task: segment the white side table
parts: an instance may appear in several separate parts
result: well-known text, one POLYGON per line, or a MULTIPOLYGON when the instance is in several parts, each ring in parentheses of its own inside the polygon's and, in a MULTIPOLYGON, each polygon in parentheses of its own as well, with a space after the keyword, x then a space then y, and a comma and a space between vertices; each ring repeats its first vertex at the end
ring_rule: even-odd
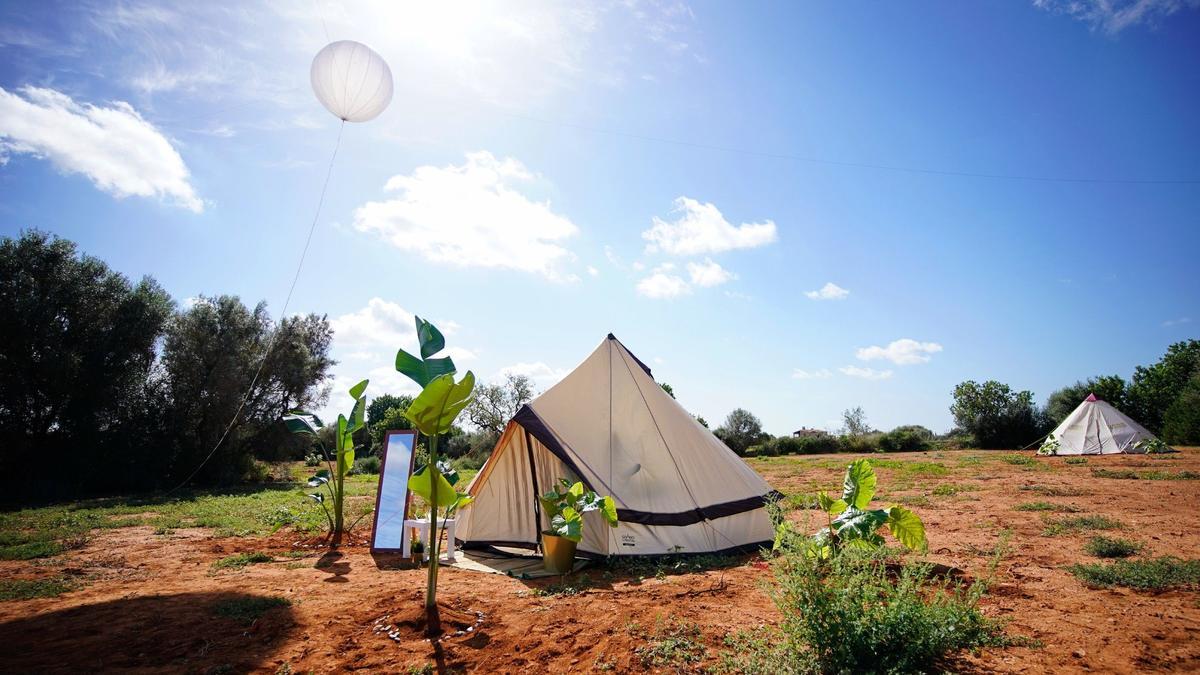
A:
MULTIPOLYGON (((429 518, 422 519, 407 519, 402 523, 406 533, 411 529, 416 529, 420 532, 421 540, 425 543, 424 560, 428 561, 432 542, 429 532, 429 518)), ((447 563, 452 563, 456 561, 455 552, 455 530, 456 522, 454 518, 440 521, 447 536, 447 543, 440 560, 447 563)), ((402 556, 408 558, 411 554, 411 537, 403 537, 402 556)))

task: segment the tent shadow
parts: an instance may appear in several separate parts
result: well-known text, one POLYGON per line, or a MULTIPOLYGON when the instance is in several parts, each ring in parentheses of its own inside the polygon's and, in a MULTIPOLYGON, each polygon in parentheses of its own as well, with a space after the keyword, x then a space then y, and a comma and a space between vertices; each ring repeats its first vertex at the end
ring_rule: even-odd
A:
POLYGON ((345 576, 350 572, 351 566, 349 562, 342 561, 344 554, 336 549, 323 554, 319 560, 315 563, 314 568, 331 575, 322 581, 330 583, 346 583, 349 581, 345 576))
POLYGON ((262 607, 265 596, 231 592, 214 592, 134 597, 72 607, 0 623, 0 644, 13 645, 3 660, 5 672, 69 673, 141 670, 172 672, 249 672, 270 659, 283 638, 296 626, 293 612, 289 606, 262 607))

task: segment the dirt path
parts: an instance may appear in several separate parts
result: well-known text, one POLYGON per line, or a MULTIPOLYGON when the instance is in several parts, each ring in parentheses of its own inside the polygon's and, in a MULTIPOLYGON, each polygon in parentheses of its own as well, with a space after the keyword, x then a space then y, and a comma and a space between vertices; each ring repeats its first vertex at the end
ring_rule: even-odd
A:
MULTIPOLYGON (((67 672, 117 670, 128 672, 420 672, 428 663, 446 671, 493 672, 645 671, 638 649, 661 628, 683 621, 700 627, 708 658, 698 664, 675 664, 685 669, 715 664, 726 634, 775 622, 779 618, 764 589, 771 572, 750 558, 735 568, 640 579, 589 571, 592 586, 575 595, 539 596, 534 589, 544 585, 453 569, 443 571, 439 597, 454 608, 484 613, 482 624, 468 635, 444 640, 438 648, 420 639, 394 640, 375 628, 420 602, 424 571, 380 569, 361 543, 331 555, 298 545, 287 533, 267 538, 212 538, 209 530, 178 530, 164 537, 145 527, 98 531, 84 549, 42 561, 0 562, 0 574, 30 578, 53 574, 75 576, 87 583, 57 598, 0 603, 0 643, 10 646, 4 667, 11 672, 67 672), (217 615, 215 608, 270 595, 291 600, 250 624, 217 615), (275 561, 215 572, 211 563, 232 553, 266 550, 275 561)), ((1067 465, 1058 457, 1033 465, 1008 464, 980 451, 889 456, 903 465, 879 470, 883 501, 904 500, 926 520, 933 559, 980 574, 1005 530, 1012 550, 1001 561, 997 586, 984 602, 987 614, 1009 619, 1009 632, 1042 641, 1043 646, 999 649, 961 658, 957 667, 989 672, 1200 671, 1200 593, 1182 590, 1159 594, 1086 588, 1063 568, 1071 563, 1094 561, 1081 550, 1090 533, 1043 537, 1045 513, 1013 510, 1019 502, 1046 501, 1116 518, 1127 526, 1119 535, 1145 543, 1149 554, 1200 558, 1200 527, 1193 518, 1200 506, 1200 480, 1126 480, 1093 478, 1092 468, 1200 471, 1200 452, 1190 451, 1168 462, 1126 456, 1090 458, 1087 465, 1067 465), (928 462, 926 472, 905 469, 915 462, 928 462)), ((813 484, 836 485, 847 456, 754 464, 777 488, 805 491, 813 484)))

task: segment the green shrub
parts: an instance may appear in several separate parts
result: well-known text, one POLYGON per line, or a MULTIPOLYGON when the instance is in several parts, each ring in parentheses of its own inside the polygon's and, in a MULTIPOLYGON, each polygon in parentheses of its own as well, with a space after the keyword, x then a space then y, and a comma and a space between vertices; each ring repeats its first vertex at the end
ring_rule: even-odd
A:
POLYGON ((381 466, 381 459, 377 456, 369 455, 355 460, 352 474, 366 474, 375 475, 379 474, 381 466))
POLYGON ((784 617, 778 629, 762 631, 737 646, 740 652, 727 658, 727 667, 745 673, 775 673, 928 672, 943 658, 956 651, 1006 643, 997 623, 984 617, 977 604, 985 588, 980 583, 967 588, 932 578, 929 565, 904 564, 896 577, 890 573, 883 557, 848 550, 823 562, 793 548, 772 564, 777 585, 771 596, 784 617))
POLYGON ((1167 556, 1166 557, 1129 560, 1120 560, 1110 563, 1100 563, 1078 564, 1067 567, 1069 571, 1086 584, 1098 587, 1121 586, 1141 590, 1161 591, 1172 588, 1200 588, 1200 560, 1184 560, 1167 556))
POLYGON ((844 435, 838 438, 839 452, 856 453, 875 453, 879 446, 879 438, 883 435, 879 433, 872 433, 860 435, 844 435))
POLYGON ((1009 464, 1025 466, 1037 464, 1037 460, 1034 456, 1014 454, 1000 455, 1001 460, 1009 464))
POLYGON ((1067 457, 1064 461, 1065 464, 1072 465, 1083 465, 1088 463, 1088 459, 1085 457, 1067 457))
POLYGON ((1096 536, 1089 540, 1085 547, 1086 552, 1093 556, 1103 558, 1126 558, 1138 552, 1143 546, 1139 543, 1119 538, 1112 538, 1101 536, 1096 536))
POLYGON ((305 467, 319 467, 322 463, 322 459, 317 452, 313 452, 305 456, 305 467))
POLYGON ((878 440, 878 448, 884 452, 909 452, 926 450, 930 448, 933 435, 927 428, 913 425, 899 427, 880 436, 878 440))

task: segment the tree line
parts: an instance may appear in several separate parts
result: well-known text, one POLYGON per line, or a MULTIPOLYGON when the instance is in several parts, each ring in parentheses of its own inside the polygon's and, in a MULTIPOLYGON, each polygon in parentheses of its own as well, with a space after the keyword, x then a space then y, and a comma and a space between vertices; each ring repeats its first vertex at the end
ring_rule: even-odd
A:
POLYGON ((273 321, 264 302, 250 308, 234 295, 203 297, 180 307, 151 276, 133 282, 95 257, 81 254, 73 242, 35 231, 0 241, 0 422, 0 467, 9 480, 3 501, 60 498, 125 490, 168 488, 193 474, 193 483, 210 484, 239 480, 255 469, 254 458, 271 459, 297 451, 305 442, 287 434, 278 420, 291 409, 321 405, 327 397, 332 331, 326 317, 312 314, 273 321))

